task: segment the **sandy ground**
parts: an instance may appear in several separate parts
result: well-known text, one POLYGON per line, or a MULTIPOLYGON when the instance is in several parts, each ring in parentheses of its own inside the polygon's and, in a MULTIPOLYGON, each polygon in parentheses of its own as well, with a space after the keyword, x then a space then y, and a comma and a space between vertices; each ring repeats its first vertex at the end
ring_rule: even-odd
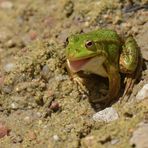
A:
POLYGON ((96 148, 110 148, 115 147, 126 148, 136 146, 140 148, 148 146, 147 138, 148 122, 148 92, 145 93, 144 99, 136 97, 138 93, 148 82, 148 48, 147 44, 148 40, 148 1, 144 0, 139 1, 109 0, 80 0, 76 1, 72 0, 24 0, 26 1, 14 0, 8 1, 4 0, 0 0, 0 56, 1 60, 0 65, 0 148, 16 148, 20 147, 24 148, 28 147, 47 148, 76 148, 80 147, 89 148, 89 147, 96 148), (89 95, 84 92, 78 85, 71 80, 66 70, 65 43, 67 37, 73 34, 82 32, 87 32, 100 28, 108 28, 116 30, 122 37, 127 37, 130 33, 134 36, 140 48, 142 54, 143 60, 142 74, 138 81, 134 86, 132 93, 127 102, 120 102, 124 88, 123 80, 122 79, 121 98, 113 102, 112 106, 118 115, 117 120, 107 122, 103 121, 94 121, 93 115, 102 109, 101 104, 91 103, 100 98, 100 93, 102 89, 107 89, 107 80, 95 75, 88 75, 86 79, 89 85, 84 86, 89 95))

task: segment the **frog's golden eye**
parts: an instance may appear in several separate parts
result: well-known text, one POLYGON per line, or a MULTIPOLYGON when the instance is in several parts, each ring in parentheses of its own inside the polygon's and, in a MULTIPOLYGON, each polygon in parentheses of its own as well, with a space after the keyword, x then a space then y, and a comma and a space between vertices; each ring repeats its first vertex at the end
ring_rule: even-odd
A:
POLYGON ((92 51, 96 50, 95 43, 92 41, 88 41, 85 43, 85 47, 90 50, 94 50, 92 51))

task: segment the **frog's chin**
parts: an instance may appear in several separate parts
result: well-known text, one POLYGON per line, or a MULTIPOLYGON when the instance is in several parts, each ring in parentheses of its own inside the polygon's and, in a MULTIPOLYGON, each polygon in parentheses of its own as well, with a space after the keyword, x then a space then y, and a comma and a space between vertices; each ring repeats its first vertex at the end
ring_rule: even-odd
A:
POLYGON ((78 72, 83 69, 83 67, 93 58, 86 58, 88 59, 77 60, 73 61, 67 60, 68 67, 69 67, 72 72, 78 72))

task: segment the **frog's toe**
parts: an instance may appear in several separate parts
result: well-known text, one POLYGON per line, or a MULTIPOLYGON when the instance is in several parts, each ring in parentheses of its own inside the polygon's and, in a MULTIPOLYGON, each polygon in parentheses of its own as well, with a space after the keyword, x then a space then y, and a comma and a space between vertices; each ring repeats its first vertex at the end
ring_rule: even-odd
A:
POLYGON ((129 98, 132 92, 136 79, 133 79, 133 76, 129 75, 129 77, 128 75, 124 81, 124 83, 126 83, 124 92, 122 97, 121 100, 121 101, 125 100, 123 101, 128 101, 129 98))
POLYGON ((89 94, 89 93, 86 87, 85 87, 83 78, 81 78, 76 75, 77 76, 73 77, 73 81, 80 87, 79 91, 82 93, 84 93, 89 94))

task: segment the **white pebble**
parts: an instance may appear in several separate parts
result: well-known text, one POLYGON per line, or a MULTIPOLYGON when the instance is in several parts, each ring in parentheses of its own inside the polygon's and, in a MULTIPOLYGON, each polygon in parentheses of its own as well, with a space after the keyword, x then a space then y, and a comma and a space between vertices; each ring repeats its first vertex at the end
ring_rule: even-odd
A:
POLYGON ((13 69, 14 71, 15 65, 14 63, 8 63, 4 66, 4 70, 7 72, 11 72, 13 69))
POLYGON ((18 104, 16 103, 11 103, 11 108, 13 109, 17 109, 18 108, 18 104))
POLYGON ((101 121, 110 122, 118 119, 119 118, 118 114, 114 108, 110 107, 109 108, 105 108, 105 109, 98 112, 93 115, 93 120, 96 121, 101 121))
POLYGON ((145 84, 142 88, 138 93, 136 96, 136 99, 139 100, 147 99, 148 97, 148 84, 145 84))
POLYGON ((28 116, 27 116, 23 119, 28 122, 30 121, 30 117, 28 116))
POLYGON ((58 135, 54 135, 53 138, 55 141, 58 141, 59 139, 58 135))
POLYGON ((36 114, 38 115, 36 116, 40 118, 42 116, 41 112, 37 112, 36 114))
POLYGON ((112 141, 111 139, 111 144, 114 145, 118 143, 120 141, 117 139, 113 139, 112 141))

